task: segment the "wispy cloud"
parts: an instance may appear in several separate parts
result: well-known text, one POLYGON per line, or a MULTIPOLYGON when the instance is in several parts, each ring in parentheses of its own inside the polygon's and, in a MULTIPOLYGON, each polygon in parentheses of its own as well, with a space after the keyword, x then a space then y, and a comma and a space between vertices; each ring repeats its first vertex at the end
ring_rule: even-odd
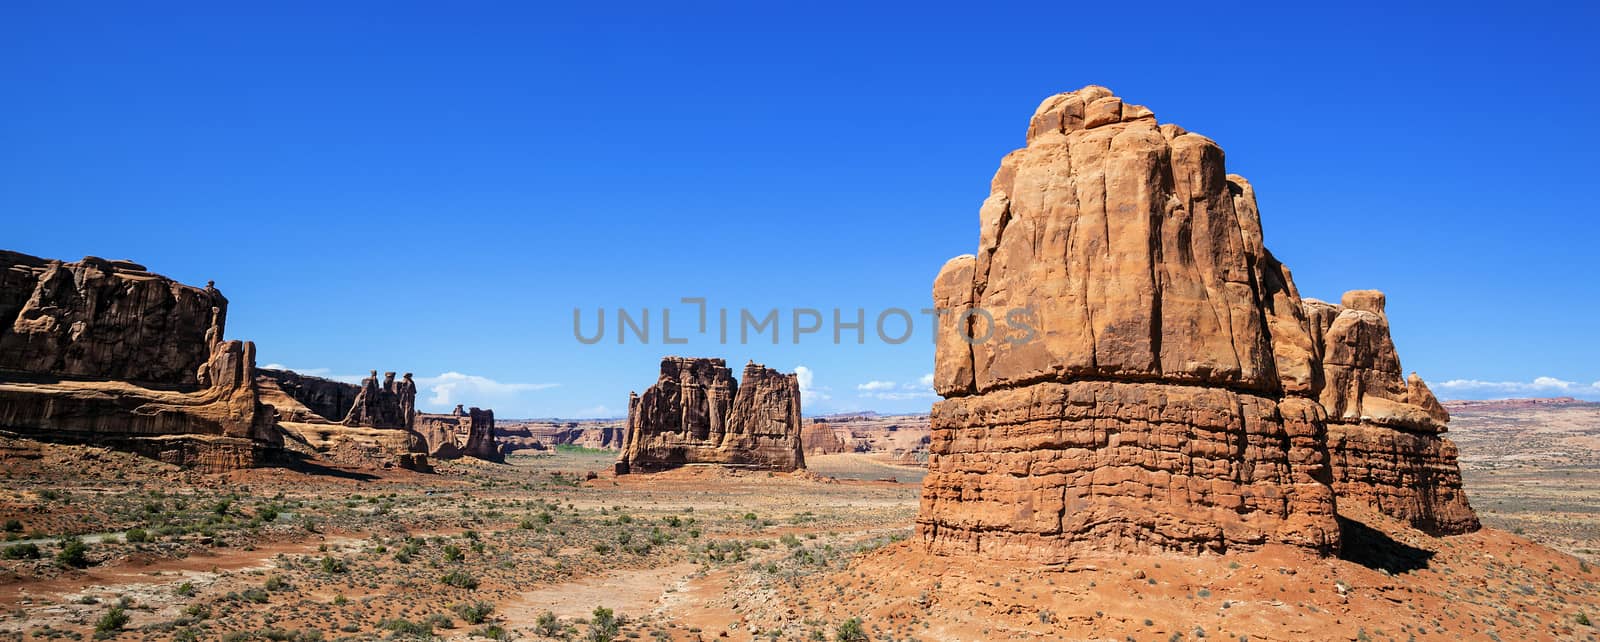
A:
POLYGON ((1490 381, 1471 379, 1454 379, 1431 386, 1444 399, 1490 399, 1512 397, 1566 396, 1589 400, 1600 400, 1600 381, 1589 383, 1574 382, 1546 376, 1542 376, 1529 381, 1490 381))
POLYGON ((903 401, 921 399, 932 399, 937 397, 932 388, 932 373, 927 373, 916 382, 912 383, 900 383, 888 380, 873 380, 857 385, 858 396, 863 398, 890 401, 903 401))
MULTIPOLYGON (((424 403, 438 409, 448 409, 457 404, 473 405, 486 408, 520 406, 528 401, 523 395, 559 386, 554 383, 514 383, 502 382, 486 377, 452 371, 431 377, 420 377, 415 379, 419 388, 431 391, 433 396, 424 403)), ((505 413, 511 416, 523 416, 516 413, 505 413)))

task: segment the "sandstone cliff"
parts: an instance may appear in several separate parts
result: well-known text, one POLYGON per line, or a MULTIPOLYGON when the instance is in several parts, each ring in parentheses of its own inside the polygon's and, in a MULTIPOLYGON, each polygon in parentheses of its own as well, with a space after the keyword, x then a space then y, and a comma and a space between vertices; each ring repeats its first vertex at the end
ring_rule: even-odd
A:
POLYGON ((150 273, 135 264, 88 258, 72 265, 6 252, 0 258, 8 263, 0 291, 0 311, 6 315, 0 353, 0 428, 40 440, 91 443, 139 452, 177 464, 220 470, 261 464, 282 442, 271 406, 262 402, 256 380, 254 343, 222 340, 226 301, 214 288, 196 289, 150 273))
POLYGON ((420 436, 428 455, 438 459, 451 459, 468 456, 490 461, 503 461, 504 455, 496 437, 493 411, 474 408, 463 410, 459 405, 453 414, 440 414, 420 413, 416 414, 414 431, 420 436))
MULTIPOLYGON (((933 407, 930 465, 917 525, 920 538, 933 550, 1059 561, 1089 549, 1227 551, 1284 543, 1327 553, 1340 545, 1327 429, 1322 340, 1287 271, 1265 248, 1253 188, 1242 177, 1226 174, 1223 151, 1212 140, 1170 124, 1158 124, 1150 111, 1093 86, 1044 100, 1030 123, 1026 147, 1005 156, 981 210, 978 251, 947 262, 934 282, 933 298, 942 315, 936 346, 935 388, 945 399, 933 407)), ((1372 403, 1421 403, 1403 394, 1372 403)), ((1403 446, 1400 458, 1428 458, 1403 446)), ((1412 416, 1414 411, 1394 407, 1388 414, 1412 416)))
POLYGON ((663 358, 659 380, 642 395, 631 395, 622 453, 617 465, 618 473, 658 471, 679 466, 702 463, 790 471, 805 467, 802 449, 799 387, 796 377, 752 363, 746 365, 742 382, 734 380, 723 359, 663 358))
POLYGON ((280 413, 286 420, 316 423, 320 421, 341 421, 350 411, 361 388, 357 385, 303 374, 289 370, 258 368, 256 372, 264 385, 270 385, 305 408, 305 412, 292 417, 285 414, 285 405, 277 405, 280 413))
POLYGON ((196 374, 209 358, 213 338, 220 339, 226 322, 227 301, 214 287, 199 288, 183 285, 130 262, 87 257, 78 262, 68 263, 0 250, 0 371, 21 375, 124 381, 145 385, 196 389, 196 374))
POLYGON ((1328 412, 1328 444, 1332 460, 1333 486, 1341 505, 1359 501, 1431 533, 1457 534, 1476 530, 1481 526, 1464 493, 1455 445, 1441 437, 1450 415, 1416 373, 1405 378, 1389 331, 1385 296, 1379 291, 1348 291, 1338 306, 1311 299, 1304 300, 1321 368, 1317 383, 1321 402, 1328 412))

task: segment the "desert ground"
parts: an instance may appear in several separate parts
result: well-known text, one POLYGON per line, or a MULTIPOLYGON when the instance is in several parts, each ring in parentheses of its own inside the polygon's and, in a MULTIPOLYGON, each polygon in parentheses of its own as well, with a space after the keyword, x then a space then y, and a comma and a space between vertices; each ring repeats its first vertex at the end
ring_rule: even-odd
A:
POLYGON ((930 556, 914 540, 922 469, 873 452, 811 455, 804 473, 772 473, 694 466, 658 474, 612 476, 614 451, 565 446, 542 452, 519 451, 503 465, 468 459, 438 463, 436 474, 318 464, 206 474, 107 449, 0 440, 0 516, 7 540, 0 566, 0 639, 249 640, 491 639, 558 640, 1585 640, 1600 639, 1589 618, 1600 617, 1600 572, 1593 569, 1600 498, 1593 466, 1600 404, 1455 405, 1451 435, 1460 446, 1471 499, 1489 528, 1466 536, 1432 537, 1371 512, 1347 511, 1345 552, 1338 558, 1318 558, 1288 548, 1221 557, 1169 555, 1086 557, 1060 567, 930 556))

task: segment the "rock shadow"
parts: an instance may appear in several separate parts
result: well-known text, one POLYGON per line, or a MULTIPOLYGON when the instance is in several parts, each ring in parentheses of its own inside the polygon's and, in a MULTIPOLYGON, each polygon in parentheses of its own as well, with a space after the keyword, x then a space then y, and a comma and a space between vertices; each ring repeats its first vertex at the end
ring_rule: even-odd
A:
POLYGON ((1341 531, 1343 544, 1339 555, 1340 559, 1358 564, 1374 570, 1383 570, 1393 574, 1405 573, 1427 568, 1435 552, 1405 544, 1383 532, 1358 521, 1342 516, 1337 518, 1341 531))

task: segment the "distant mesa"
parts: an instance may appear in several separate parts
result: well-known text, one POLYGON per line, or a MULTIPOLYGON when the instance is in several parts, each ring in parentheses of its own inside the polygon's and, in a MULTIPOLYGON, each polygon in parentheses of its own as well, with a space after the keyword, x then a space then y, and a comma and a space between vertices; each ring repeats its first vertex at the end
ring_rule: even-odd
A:
POLYGON ((492 411, 473 409, 458 416, 418 413, 415 408, 416 387, 409 374, 396 382, 391 372, 380 385, 375 375, 358 386, 282 370, 257 369, 254 343, 223 340, 229 302, 210 282, 203 288, 183 285, 132 262, 89 257, 70 263, 0 250, 0 430, 43 441, 92 444, 132 451, 182 466, 217 471, 276 464, 291 451, 360 466, 398 466, 428 471, 428 456, 500 459, 492 411))
POLYGON ((658 381, 641 395, 631 393, 621 455, 615 467, 618 474, 655 472, 692 464, 707 464, 791 472, 805 467, 801 430, 801 400, 797 375, 783 373, 752 362, 745 366, 742 380, 736 382, 723 359, 672 357, 662 359, 658 381))
POLYGON ((1403 378, 1378 291, 1353 291, 1338 306, 1301 298, 1288 271, 1265 247, 1253 187, 1244 178, 1226 173, 1222 148, 1208 138, 1156 120, 1149 109, 1124 102, 1104 87, 1091 86, 1045 99, 1031 119, 1024 147, 1004 157, 981 209, 977 252, 947 261, 933 283, 933 302, 944 311, 936 348, 935 388, 945 398, 933 407, 929 469, 916 531, 932 551, 1060 563, 1092 550, 1226 552, 1283 544, 1330 554, 1342 545, 1338 508, 1362 504, 1437 534, 1467 533, 1479 526, 1462 490, 1455 448, 1441 436, 1449 416, 1418 377, 1403 378), (1034 340, 968 342, 988 332, 979 313, 1033 309, 1034 340))

